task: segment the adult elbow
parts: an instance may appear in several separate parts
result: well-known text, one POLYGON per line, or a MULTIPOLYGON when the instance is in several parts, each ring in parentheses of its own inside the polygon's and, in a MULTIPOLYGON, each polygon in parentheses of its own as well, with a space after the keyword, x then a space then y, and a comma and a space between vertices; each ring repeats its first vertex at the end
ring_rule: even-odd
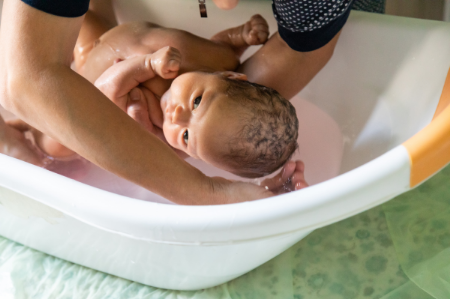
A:
POLYGON ((6 72, 4 67, 1 67, 0 72, 0 105, 7 110, 11 111, 11 109, 14 103, 11 99, 14 99, 14 95, 10 92, 14 90, 11 85, 12 85, 9 79, 8 72, 6 72))
POLYGON ((25 76, 24 74, 20 74, 20 72, 7 72, 2 70, 0 73, 0 105, 7 110, 17 115, 20 115, 20 111, 24 110, 22 106, 26 106, 26 102, 23 100, 29 98, 26 93, 30 90, 30 81, 33 80, 30 76, 25 76))

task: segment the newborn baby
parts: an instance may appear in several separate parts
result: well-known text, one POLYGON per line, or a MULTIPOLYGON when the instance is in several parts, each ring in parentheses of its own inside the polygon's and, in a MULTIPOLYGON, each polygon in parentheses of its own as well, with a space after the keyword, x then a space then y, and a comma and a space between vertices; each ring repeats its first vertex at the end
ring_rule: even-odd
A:
MULTIPOLYGON (((250 46, 264 43, 268 37, 268 25, 260 15, 255 15, 244 25, 221 32, 207 40, 184 31, 162 27, 148 22, 140 22, 123 24, 107 30, 99 17, 88 11, 74 52, 74 64, 77 71, 96 86, 117 105, 147 129, 165 141, 181 155, 188 155, 243 177, 260 177, 271 173, 283 166, 297 148, 298 124, 295 108, 275 90, 247 81, 245 75, 233 72, 239 65, 239 56, 250 46)), ((38 141, 38 145, 51 156, 64 156, 70 154, 69 150, 47 136, 42 136, 38 141)))

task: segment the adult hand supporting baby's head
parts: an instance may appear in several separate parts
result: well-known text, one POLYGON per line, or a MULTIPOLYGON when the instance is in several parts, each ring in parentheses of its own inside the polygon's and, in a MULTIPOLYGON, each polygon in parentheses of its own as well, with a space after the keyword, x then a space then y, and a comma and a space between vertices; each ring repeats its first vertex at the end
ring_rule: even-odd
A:
POLYGON ((239 0, 213 0, 217 7, 224 10, 228 10, 232 9, 237 6, 237 5, 239 2, 239 0))
POLYGON ((275 177, 264 180, 259 186, 254 184, 237 181, 232 181, 219 177, 210 178, 210 184, 214 192, 215 193, 224 194, 219 203, 210 203, 212 204, 226 204, 243 202, 266 198, 285 193, 291 191, 303 189, 309 186, 306 182, 304 176, 304 165, 302 161, 289 161, 275 177))
POLYGON ((280 172, 272 178, 267 179, 263 181, 260 185, 273 192, 276 194, 280 194, 305 188, 309 186, 305 180, 304 173, 304 163, 299 160, 297 161, 291 161, 287 162, 280 172))
POLYGON ((276 195, 270 191, 261 186, 250 183, 238 181, 232 181, 225 179, 221 177, 211 177, 210 180, 210 185, 213 191, 217 196, 219 202, 207 203, 200 203, 203 204, 228 204, 237 203, 256 200, 270 197, 276 195))

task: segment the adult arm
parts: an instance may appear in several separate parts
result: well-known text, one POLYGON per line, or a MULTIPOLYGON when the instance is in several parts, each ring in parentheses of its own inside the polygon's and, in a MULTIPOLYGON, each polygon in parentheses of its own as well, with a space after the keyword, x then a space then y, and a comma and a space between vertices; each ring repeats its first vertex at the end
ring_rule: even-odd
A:
POLYGON ((72 54, 83 17, 65 18, 44 13, 18 0, 5 0, 3 8, 0 49, 0 80, 1 104, 31 125, 65 145, 87 159, 103 168, 142 186, 175 202, 186 204, 211 204, 250 200, 273 195, 259 187, 241 183, 234 183, 221 179, 208 178, 199 171, 181 159, 165 144, 156 137, 145 130, 111 102, 93 85, 70 69, 72 54))
POLYGON ((316 50, 308 52, 299 52, 290 48, 277 32, 271 37, 267 43, 239 67, 237 71, 247 75, 249 81, 258 83, 273 88, 286 98, 290 99, 303 89, 321 69, 325 66, 332 56, 340 33, 334 36, 333 39, 324 46, 316 50))
POLYGON ((274 0, 272 6, 273 12, 278 24, 278 30, 262 48, 245 62, 238 70, 246 74, 250 80, 274 88, 287 98, 290 98, 304 88, 310 81, 326 64, 332 56, 341 31, 349 16, 353 0, 333 5, 326 1, 310 5, 310 1, 282 1, 274 0), (299 13, 292 13, 295 9, 299 13), (305 29, 312 28, 312 30, 305 29))

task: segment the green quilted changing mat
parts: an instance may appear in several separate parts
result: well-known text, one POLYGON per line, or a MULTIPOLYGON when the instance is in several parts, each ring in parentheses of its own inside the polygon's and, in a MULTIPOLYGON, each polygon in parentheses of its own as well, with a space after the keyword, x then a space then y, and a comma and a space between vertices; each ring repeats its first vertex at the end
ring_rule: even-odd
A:
POLYGON ((170 291, 143 285, 112 276, 55 258, 0 237, 0 299, 84 298, 171 299, 204 299, 209 298, 232 299, 314 299, 318 298, 335 299, 433 299, 450 299, 450 165, 434 177, 415 189, 400 196, 385 204, 340 222, 315 231, 288 250, 260 267, 232 281, 214 288, 196 291, 170 291))

